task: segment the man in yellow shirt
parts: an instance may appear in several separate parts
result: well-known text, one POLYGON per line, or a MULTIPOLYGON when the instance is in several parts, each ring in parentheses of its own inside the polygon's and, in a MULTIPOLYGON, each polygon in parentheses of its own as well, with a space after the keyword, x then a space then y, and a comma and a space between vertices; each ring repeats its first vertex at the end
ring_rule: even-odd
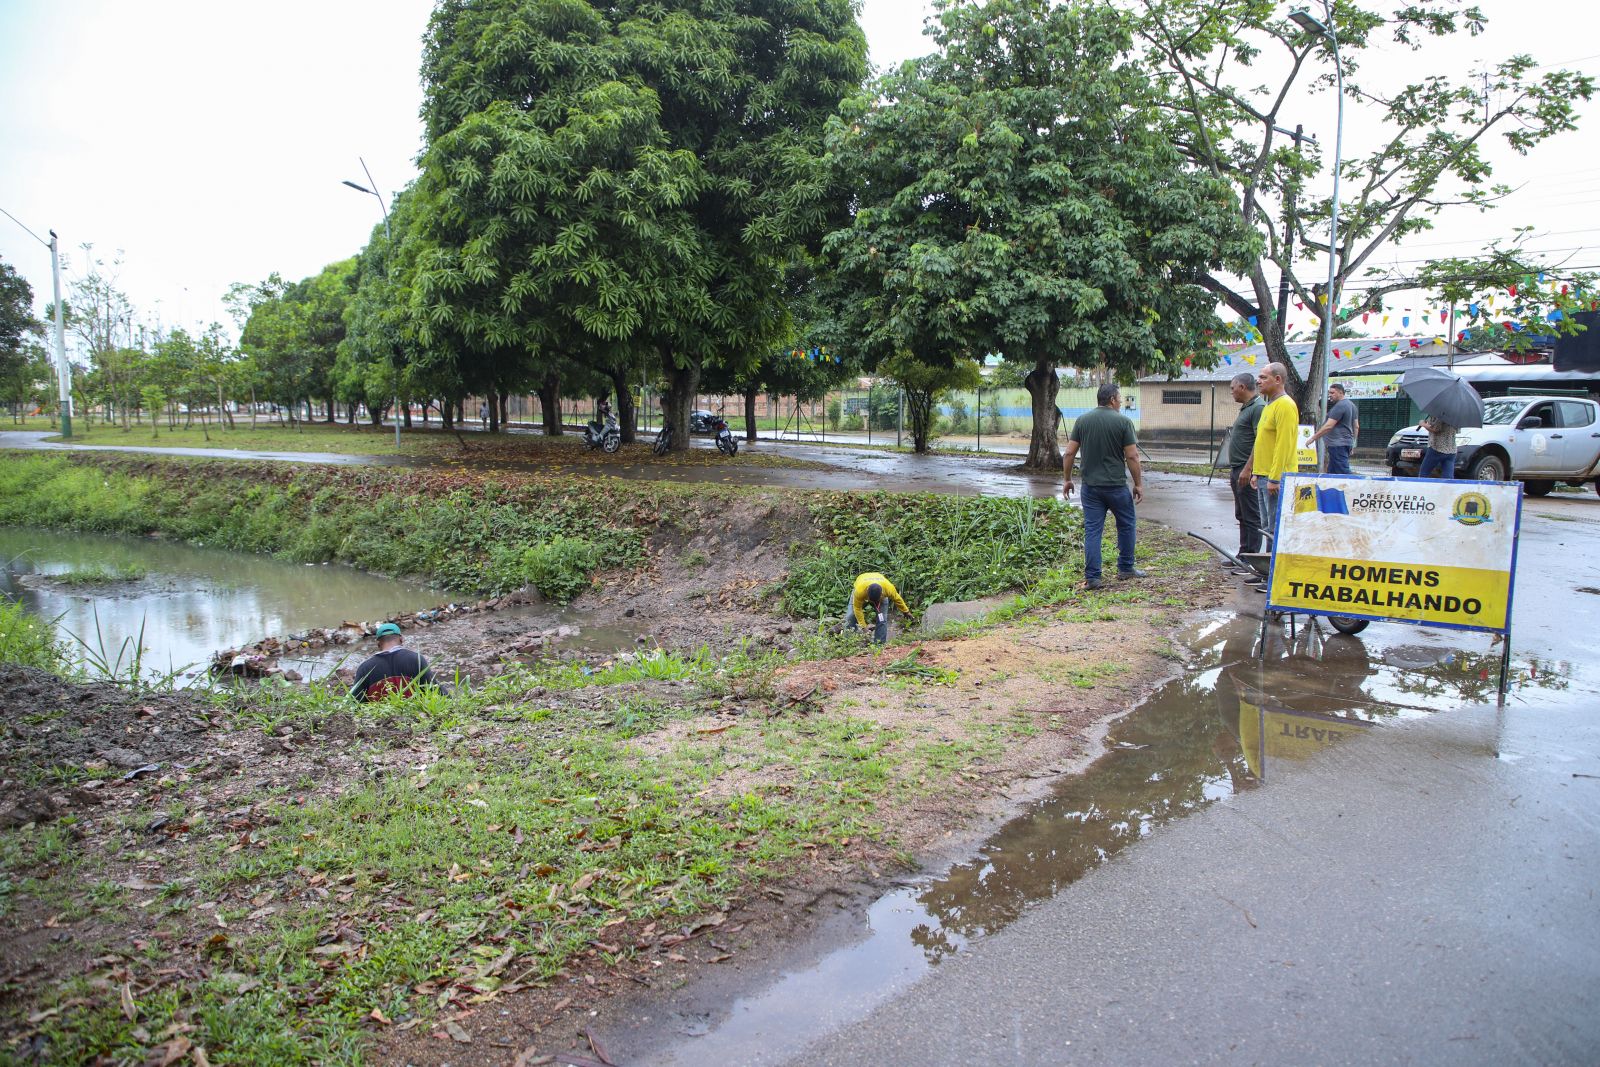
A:
POLYGON ((1241 473, 1241 480, 1248 477, 1250 486, 1263 492, 1262 522, 1269 532, 1275 529, 1281 476, 1285 473, 1297 471, 1298 431, 1298 407, 1286 393, 1288 370, 1280 363, 1270 363, 1258 374, 1258 384, 1266 405, 1261 414, 1252 455, 1241 473))
POLYGON ((887 642, 888 626, 886 597, 892 600, 904 614, 909 615, 910 609, 890 581, 882 573, 868 572, 859 575, 855 580, 847 609, 847 622, 853 623, 855 628, 863 630, 869 628, 863 607, 871 606, 874 619, 872 628, 873 640, 882 645, 887 642))

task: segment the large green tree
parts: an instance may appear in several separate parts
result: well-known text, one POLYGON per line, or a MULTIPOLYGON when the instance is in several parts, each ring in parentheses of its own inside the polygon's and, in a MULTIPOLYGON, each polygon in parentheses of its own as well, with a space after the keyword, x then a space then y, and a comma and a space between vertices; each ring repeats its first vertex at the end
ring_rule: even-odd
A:
POLYGON ((30 390, 25 386, 35 359, 34 347, 27 343, 30 336, 39 331, 39 325, 32 312, 33 294, 31 286, 10 264, 0 261, 0 388, 4 389, 5 399, 12 404, 23 403, 30 390))
POLYGON ((544 398, 572 362, 623 383, 639 359, 657 359, 669 383, 668 417, 683 427, 704 366, 750 361, 785 329, 780 272, 839 208, 819 161, 823 122, 865 74, 865 43, 849 0, 483 0, 443 0, 431 21, 423 64, 427 145, 418 190, 427 204, 413 298, 422 333, 449 335, 498 377, 532 373, 544 398))
POLYGON ((276 274, 255 286, 234 286, 228 299, 250 308, 240 336, 240 348, 252 358, 259 372, 260 384, 266 396, 292 413, 303 403, 309 419, 312 399, 326 402, 328 422, 335 418, 334 369, 339 347, 346 334, 345 310, 354 293, 357 278, 355 258, 332 263, 317 274, 294 283, 284 283, 276 274))
MULTIPOLYGON (((1316 142, 1290 139, 1281 131, 1305 117, 1305 93, 1335 88, 1333 45, 1326 36, 1309 33, 1288 18, 1288 6, 1254 0, 1139 0, 1137 26, 1152 75, 1170 83, 1178 140, 1194 162, 1236 189, 1241 220, 1260 234, 1264 253, 1244 271, 1242 288, 1228 274, 1208 273, 1203 281, 1240 319, 1255 323, 1271 357, 1289 367, 1302 412, 1316 409, 1308 388, 1328 364, 1320 337, 1304 380, 1286 357, 1284 323, 1288 299, 1316 312, 1331 305, 1351 314, 1377 309, 1384 294, 1415 287, 1486 294, 1542 269, 1531 257, 1507 273, 1499 257, 1457 262, 1451 272, 1367 272, 1381 248, 1432 228, 1435 217, 1450 209, 1485 211, 1505 190, 1492 184, 1494 142, 1523 155, 1549 138, 1575 129, 1577 106, 1594 92, 1593 77, 1540 64, 1527 55, 1510 56, 1478 73, 1429 68, 1422 48, 1429 38, 1484 33, 1486 21, 1479 9, 1450 0, 1409 1, 1387 9, 1338 0, 1331 11, 1347 108, 1358 111, 1370 145, 1344 159, 1333 294, 1325 293, 1332 195, 1310 195, 1309 184, 1331 153, 1332 129, 1316 142), (1370 81, 1361 68, 1367 52, 1386 37, 1412 50, 1416 61, 1387 58, 1370 81), (1393 91, 1382 87, 1398 70, 1415 79, 1393 91), (1364 293, 1351 300, 1343 291, 1359 283, 1364 293)), ((1553 328, 1571 328, 1568 315, 1553 328)))
POLYGON ((1124 16, 1106 5, 1023 0, 956 1, 941 5, 934 35, 941 51, 905 65, 847 104, 829 134, 829 155, 859 197, 852 224, 827 236, 824 247, 838 273, 837 303, 851 343, 864 349, 869 361, 894 360, 901 378, 912 377, 906 355, 935 369, 998 352, 1032 367, 1026 378, 1034 415, 1028 465, 1046 468, 1060 464, 1054 417, 1058 365, 1102 368, 1119 377, 1168 368, 1209 347, 1204 331, 1215 325, 1214 299, 1191 281, 1197 274, 1242 262, 1255 250, 1227 184, 1197 171, 1175 150, 1165 129, 1159 92, 1128 55, 1132 39, 1124 16))

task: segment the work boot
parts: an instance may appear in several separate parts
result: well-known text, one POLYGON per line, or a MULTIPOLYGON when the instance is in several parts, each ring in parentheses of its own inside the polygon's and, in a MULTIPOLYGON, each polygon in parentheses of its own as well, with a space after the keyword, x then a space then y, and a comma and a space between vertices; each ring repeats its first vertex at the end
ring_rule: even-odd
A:
POLYGON ((1117 575, 1119 580, 1128 580, 1148 577, 1148 573, 1142 570, 1136 568, 1129 571, 1119 571, 1117 575))
POLYGON ((1085 580, 1085 588, 1089 590, 1097 590, 1103 587, 1103 581, 1099 578, 1089 578, 1085 580))

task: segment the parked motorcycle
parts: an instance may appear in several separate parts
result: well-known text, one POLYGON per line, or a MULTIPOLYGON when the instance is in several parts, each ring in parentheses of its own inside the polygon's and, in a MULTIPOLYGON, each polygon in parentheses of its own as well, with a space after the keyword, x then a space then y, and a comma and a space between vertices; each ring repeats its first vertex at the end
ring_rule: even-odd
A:
POLYGON ((584 431, 584 443, 591 449, 599 448, 609 455, 619 450, 621 442, 620 429, 614 416, 608 415, 603 426, 594 420, 586 424, 584 431))
POLYGON ((738 449, 738 444, 732 433, 728 423, 720 416, 715 416, 711 423, 711 430, 715 435, 716 447, 727 456, 734 456, 738 449))

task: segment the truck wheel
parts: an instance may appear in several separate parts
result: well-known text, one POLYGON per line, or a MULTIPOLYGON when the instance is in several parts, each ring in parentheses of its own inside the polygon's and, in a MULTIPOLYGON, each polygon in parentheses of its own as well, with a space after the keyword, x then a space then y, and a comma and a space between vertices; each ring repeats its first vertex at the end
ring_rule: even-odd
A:
POLYGON ((1544 497, 1550 494, 1554 487, 1554 482, 1545 480, 1532 480, 1523 482, 1526 495, 1533 497, 1544 497))
POLYGON ((1504 458, 1493 453, 1479 456, 1472 464, 1470 470, 1470 476, 1473 480, 1501 482, 1506 480, 1508 473, 1508 464, 1504 458))

